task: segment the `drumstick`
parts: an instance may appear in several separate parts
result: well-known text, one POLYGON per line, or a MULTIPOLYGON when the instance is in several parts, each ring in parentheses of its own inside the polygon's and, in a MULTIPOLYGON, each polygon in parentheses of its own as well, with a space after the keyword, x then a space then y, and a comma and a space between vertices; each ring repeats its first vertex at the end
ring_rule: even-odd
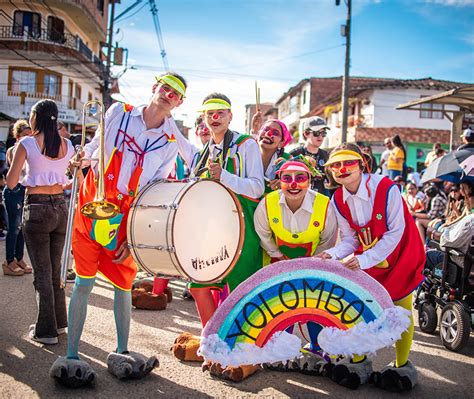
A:
POLYGON ((367 229, 368 234, 369 244, 373 243, 372 242, 372 239, 371 230, 369 226, 367 229))
POLYGON ((371 244, 368 241, 367 230, 364 228, 362 228, 361 231, 363 235, 363 238, 365 245, 371 244))
POLYGON ((260 110, 260 89, 258 87, 257 81, 255 81, 255 86, 256 104, 256 112, 259 112, 260 110))

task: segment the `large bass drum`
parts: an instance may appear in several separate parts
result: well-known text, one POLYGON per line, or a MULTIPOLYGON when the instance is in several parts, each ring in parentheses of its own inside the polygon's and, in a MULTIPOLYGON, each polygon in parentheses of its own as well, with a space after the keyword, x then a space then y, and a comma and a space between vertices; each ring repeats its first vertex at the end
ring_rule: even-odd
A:
POLYGON ((127 227, 128 241, 132 256, 138 265, 147 272, 157 275, 174 276, 182 276, 198 283, 212 283, 221 281, 233 268, 239 257, 242 249, 245 225, 241 206, 236 196, 218 181, 203 179, 190 181, 158 181, 148 184, 138 195, 131 207, 127 227))

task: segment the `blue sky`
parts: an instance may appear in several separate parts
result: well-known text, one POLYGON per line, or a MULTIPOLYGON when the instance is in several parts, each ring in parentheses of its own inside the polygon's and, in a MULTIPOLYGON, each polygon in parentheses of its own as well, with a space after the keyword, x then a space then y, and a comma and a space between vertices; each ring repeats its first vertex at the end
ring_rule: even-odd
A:
MULTIPOLYGON (((213 91, 221 91, 232 99, 234 115, 233 128, 242 131, 244 124, 244 105, 254 102, 254 81, 258 80, 261 90, 261 100, 273 102, 290 87, 306 77, 342 76, 344 65, 344 38, 340 36, 340 26, 345 22, 346 10, 344 2, 337 8, 334 0, 157 0, 162 34, 171 68, 187 78, 189 86, 187 100, 174 114, 191 124, 203 97, 213 91)), ((474 0, 353 0, 351 67, 351 75, 399 78, 420 78, 425 77, 474 83, 474 0)), ((120 79, 121 92, 128 101, 134 104, 148 102, 154 74, 163 72, 160 51, 147 1, 142 0, 142 4, 116 25, 120 30, 115 36, 121 46, 129 49, 129 64, 136 68, 127 70, 120 79)), ((123 0, 117 7, 116 14, 133 4, 134 0, 123 0)))

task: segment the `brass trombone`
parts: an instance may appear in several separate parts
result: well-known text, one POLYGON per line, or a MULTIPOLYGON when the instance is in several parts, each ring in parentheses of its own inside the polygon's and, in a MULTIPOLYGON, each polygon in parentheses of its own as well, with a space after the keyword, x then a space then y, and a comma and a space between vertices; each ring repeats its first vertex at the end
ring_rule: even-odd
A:
MULTIPOLYGON (((99 161, 97 170, 96 193, 94 200, 83 205, 81 209, 81 213, 88 218, 99 220, 108 219, 112 218, 118 214, 119 210, 118 206, 105 200, 105 183, 104 179, 105 167, 105 141, 104 122, 105 108, 102 102, 95 100, 90 100, 84 104, 82 115, 82 129, 81 144, 75 147, 75 162, 80 161, 85 143, 86 135, 86 128, 97 125, 100 140, 99 149, 99 161), (86 123, 86 119, 88 115, 96 116, 99 113, 99 123, 86 123)), ((77 176, 79 167, 75 167, 73 172, 70 203, 69 205, 65 243, 63 248, 61 268, 61 287, 65 288, 68 267, 70 260, 70 252, 72 237, 72 230, 77 199, 78 185, 78 180, 77 176)))

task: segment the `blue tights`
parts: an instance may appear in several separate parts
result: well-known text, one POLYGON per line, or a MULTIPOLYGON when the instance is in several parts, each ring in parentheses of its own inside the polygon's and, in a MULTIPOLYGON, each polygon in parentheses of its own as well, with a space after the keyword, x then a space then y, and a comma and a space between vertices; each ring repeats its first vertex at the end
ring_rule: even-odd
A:
MULTIPOLYGON (((79 342, 82 334, 87 312, 87 305, 89 297, 95 282, 95 278, 86 278, 76 277, 75 285, 72 294, 69 306, 68 319, 68 338, 67 359, 79 359, 78 350, 79 342)), ((131 315, 131 292, 122 290, 114 286, 114 312, 117 334, 117 353, 123 353, 128 351, 128 343, 131 315)))

